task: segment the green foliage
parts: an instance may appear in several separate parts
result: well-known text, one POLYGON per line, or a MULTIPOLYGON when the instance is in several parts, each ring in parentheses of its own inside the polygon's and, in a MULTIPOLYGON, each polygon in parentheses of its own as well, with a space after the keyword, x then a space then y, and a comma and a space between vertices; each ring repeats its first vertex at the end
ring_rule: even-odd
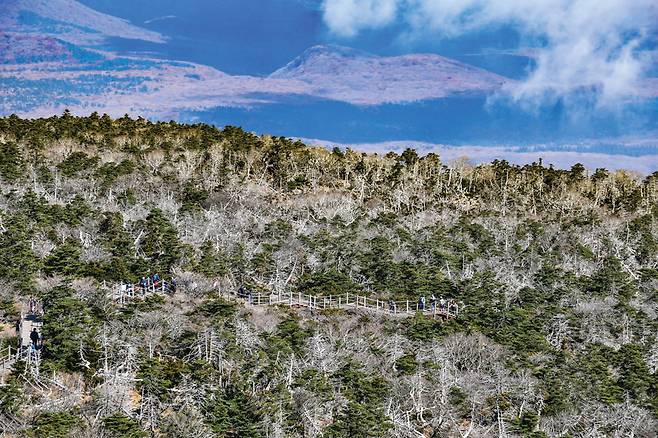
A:
POLYGON ((101 186, 105 189, 109 189, 120 177, 132 174, 136 168, 135 164, 129 160, 124 160, 119 163, 113 163, 111 162, 103 164, 96 172, 96 176, 101 180, 101 186))
POLYGON ((339 380, 343 393, 348 399, 348 405, 338 415, 335 421, 327 429, 327 436, 334 437, 355 437, 362 438, 383 436, 391 426, 389 421, 384 413, 380 403, 388 392, 388 384, 380 376, 367 374, 360 370, 357 364, 348 364, 337 372, 335 377, 339 380))
POLYGON ((54 177, 50 169, 46 166, 41 165, 37 168, 36 172, 37 182, 50 189, 54 182, 54 177))
POLYGON ((60 245, 56 247, 48 257, 44 260, 44 271, 47 275, 60 274, 66 276, 82 276, 84 266, 81 257, 82 250, 79 241, 73 238, 69 237, 60 245))
POLYGON ((589 384, 593 385, 593 392, 600 401, 607 404, 613 404, 622 402, 624 398, 623 390, 618 384, 612 372, 613 366, 611 360, 614 356, 614 351, 599 345, 592 345, 585 356, 582 357, 579 363, 579 372, 582 373, 581 378, 589 380, 589 384))
POLYGON ((213 393, 207 400, 203 407, 205 419, 207 423, 218 437, 235 438, 255 438, 264 436, 260 426, 261 414, 257 402, 249 397, 243 391, 231 386, 224 390, 213 393))
POLYGON ((182 205, 180 209, 180 213, 191 213, 203 211, 203 205, 209 197, 208 191, 203 188, 199 184, 192 181, 189 181, 183 186, 181 198, 182 205))
POLYGON ((539 422, 539 416, 536 412, 532 411, 524 411, 519 418, 514 421, 513 423, 515 431, 525 437, 538 438, 542 438, 546 436, 542 433, 534 432, 539 422))
POLYGON ((39 268, 41 263, 33 251, 30 243, 31 235, 27 217, 20 214, 8 218, 4 223, 5 231, 0 234, 0 277, 17 284, 22 288, 26 290, 30 288, 35 274, 39 268))
POLYGON ((639 401, 642 404, 649 403, 650 396, 648 395, 653 381, 656 377, 651 375, 644 359, 644 352, 640 346, 632 344, 626 344, 621 346, 616 355, 615 365, 617 366, 619 375, 618 382, 619 386, 632 398, 639 401))
POLYGON ((337 417, 334 423, 327 428, 326 437, 345 438, 358 438, 379 437, 384 436, 391 426, 390 422, 383 417, 382 412, 377 410, 373 412, 371 407, 358 403, 350 401, 347 406, 337 417))
POLYGON ((145 438, 150 436, 149 433, 141 429, 137 421, 120 413, 103 418, 103 427, 109 432, 110 436, 118 438, 145 438))
POLYGON ((398 358, 395 362, 395 367, 399 375, 408 375, 413 374, 417 370, 418 366, 418 362, 417 362, 414 354, 406 354, 398 358))
POLYGON ((268 337, 268 341, 271 346, 270 348, 275 351, 282 350, 291 350, 300 354, 308 338, 312 336, 313 334, 312 330, 302 328, 299 323, 298 319, 294 317, 289 317, 278 323, 276 332, 272 335, 268 337))
POLYGON ((110 252, 111 257, 107 264, 107 268, 105 271, 105 278, 110 278, 120 282, 130 278, 135 278, 139 273, 139 268, 135 259, 135 251, 134 240, 130 234, 126 229, 122 216, 118 213, 111 213, 107 212, 104 216, 100 223, 99 230, 103 247, 110 252))
POLYGON ((117 199, 123 207, 130 206, 132 206, 136 204, 137 204, 138 200, 136 195, 135 194, 134 190, 130 189, 127 189, 118 194, 117 199))
POLYGON ((227 274, 228 272, 227 260, 224 254, 220 251, 217 248, 212 242, 206 241, 200 246, 201 256, 195 270, 209 277, 218 277, 227 274))
POLYGON ((332 296, 344 295, 347 293, 358 293, 361 287, 352 281, 350 277, 334 269, 321 272, 315 272, 306 274, 298 281, 297 289, 304 294, 327 296, 334 295, 332 296))
POLYGON ((6 384, 0 387, 0 413, 10 416, 18 414, 22 406, 25 401, 25 397, 19 381, 14 377, 12 376, 6 384))
POLYGON ((589 288, 591 292, 595 293, 601 296, 609 295, 616 296, 625 301, 627 301, 634 294, 634 287, 628 275, 622 267, 619 259, 613 256, 605 258, 602 266, 591 279, 589 288))
POLYGON ((206 317, 210 317, 222 319, 225 319, 233 315, 236 311, 236 305, 232 303, 221 298, 214 298, 205 302, 199 306, 196 310, 198 313, 206 317))
POLYGON ((293 230, 292 225, 288 222, 281 219, 276 220, 267 224, 263 233, 263 237, 274 240, 280 240, 285 239, 291 235, 293 230))
POLYGON ((139 387, 162 400, 166 400, 172 395, 169 391, 180 381, 183 375, 189 372, 188 365, 176 358, 166 358, 162 359, 154 358, 143 359, 140 365, 137 375, 139 382, 139 387))
POLYGON ((161 210, 157 209, 153 209, 146 218, 145 227, 145 235, 141 243, 141 249, 149 260, 155 271, 169 272, 172 266, 180 261, 183 255, 183 250, 181 242, 179 240, 177 231, 161 210))
POLYGON ((43 294, 44 324, 42 329, 42 333, 45 340, 44 349, 45 367, 57 370, 88 371, 81 363, 81 351, 85 356, 86 360, 93 362, 96 358, 97 347, 95 341, 96 322, 90 313, 88 305, 75 296, 75 291, 68 286, 58 286, 43 294))
POLYGON ((429 318, 421 313, 418 313, 405 324, 406 328, 405 334, 409 339, 417 341, 428 341, 432 339, 449 333, 450 327, 440 320, 436 320, 429 318))
POLYGON ((81 420, 77 417, 67 412, 56 412, 54 413, 44 413, 39 415, 35 421, 33 427, 28 431, 28 435, 39 438, 68 438, 70 433, 77 425, 81 424, 81 420))
POLYGON ((0 142, 0 175, 5 182, 13 182, 19 179, 24 173, 24 160, 18 146, 12 142, 0 142))
POLYGON ((85 152, 77 151, 70 154, 57 166, 64 176, 69 177, 73 177, 83 172, 86 172, 94 169, 100 160, 99 157, 89 157, 85 152))

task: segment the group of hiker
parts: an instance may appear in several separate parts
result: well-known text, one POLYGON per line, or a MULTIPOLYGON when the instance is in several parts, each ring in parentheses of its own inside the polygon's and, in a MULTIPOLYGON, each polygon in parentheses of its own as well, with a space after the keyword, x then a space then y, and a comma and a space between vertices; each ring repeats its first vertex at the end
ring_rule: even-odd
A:
POLYGON ((29 314, 32 315, 36 314, 37 308, 37 301, 35 297, 31 296, 30 297, 28 302, 29 306, 29 314))
MULTIPOLYGON (((459 309, 457 302, 453 299, 447 300, 442 297, 438 299, 433 293, 429 300, 429 308, 427 305, 426 296, 420 296, 416 305, 416 310, 423 312, 428 310, 435 312, 457 316, 459 309)), ((389 311, 392 313, 397 313, 397 304, 394 300, 389 300, 389 311)))
MULTIPOLYGON (((143 293, 149 290, 154 290, 160 288, 163 284, 164 280, 160 276, 158 273, 156 273, 148 276, 142 276, 138 283, 134 284, 128 281, 124 281, 121 285, 121 291, 125 293, 134 292, 135 286, 143 293)), ((167 284, 167 292, 174 292, 176 288, 176 279, 177 278, 173 277, 167 284)))
POLYGON ((156 273, 150 276, 142 276, 138 283, 139 287, 143 289, 147 289, 152 287, 156 288, 161 285, 161 281, 160 274, 156 273))
POLYGON ((237 296, 241 298, 246 299, 249 304, 253 304, 253 293, 250 289, 246 289, 243 285, 240 285, 238 289, 237 296))

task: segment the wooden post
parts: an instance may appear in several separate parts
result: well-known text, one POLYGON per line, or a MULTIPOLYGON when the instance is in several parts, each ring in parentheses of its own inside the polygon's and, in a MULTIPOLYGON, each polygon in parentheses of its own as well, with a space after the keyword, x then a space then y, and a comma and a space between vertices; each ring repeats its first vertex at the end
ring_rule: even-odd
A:
POLYGON ((407 299, 406 304, 406 313, 409 313, 409 302, 407 299))
POLYGON ((340 310, 341 306, 341 296, 339 296, 338 299, 338 307, 340 310))

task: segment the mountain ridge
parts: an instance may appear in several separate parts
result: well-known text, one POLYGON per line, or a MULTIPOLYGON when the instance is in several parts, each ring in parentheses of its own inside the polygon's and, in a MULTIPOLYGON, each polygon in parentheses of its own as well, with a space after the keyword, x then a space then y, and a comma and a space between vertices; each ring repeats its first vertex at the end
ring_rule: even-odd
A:
POLYGON ((271 74, 268 78, 298 80, 310 84, 315 91, 315 95, 336 100, 348 100, 359 105, 370 105, 382 102, 382 96, 387 96, 386 101, 390 103, 433 99, 460 94, 487 94, 498 90, 511 80, 487 71, 436 54, 418 54, 398 56, 380 56, 343 46, 329 45, 312 46, 285 66, 271 74))
POLYGON ((12 4, 6 4, 0 7, 0 22, 5 26, 5 30, 34 33, 44 33, 73 43, 85 45, 99 45, 108 37, 115 37, 140 40, 157 43, 163 43, 167 40, 163 35, 137 26, 121 18, 101 13, 74 0, 18 0, 12 4), (40 25, 39 20, 45 20, 51 27, 40 25))

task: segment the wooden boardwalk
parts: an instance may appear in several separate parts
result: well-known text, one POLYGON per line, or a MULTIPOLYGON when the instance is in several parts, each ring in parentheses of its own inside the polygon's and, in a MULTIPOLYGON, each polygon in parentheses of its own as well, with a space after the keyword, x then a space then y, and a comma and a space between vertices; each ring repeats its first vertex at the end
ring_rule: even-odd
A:
POLYGON ((17 333, 20 343, 18 346, 8 346, 7 349, 0 352, 0 385, 4 384, 6 377, 18 359, 23 360, 28 368, 32 370, 37 369, 36 373, 38 376, 38 367, 40 360, 40 349, 33 348, 30 333, 36 328, 40 336, 42 336, 41 329, 43 325, 42 319, 36 314, 31 314, 22 314, 17 329, 17 333))
MULTIPOLYGON (((458 307, 449 306, 446 299, 446 305, 442 307, 438 299, 434 306, 428 301, 423 309, 419 302, 407 300, 403 301, 397 301, 381 300, 355 294, 347 293, 343 295, 318 296, 292 292, 266 293, 255 293, 247 291, 223 290, 217 290, 222 297, 243 302, 250 305, 259 306, 285 306, 315 310, 336 309, 353 309, 368 313, 394 317, 412 316, 420 313, 426 316, 444 320, 456 318, 458 314, 458 307)), ((171 293, 175 288, 169 283, 163 280, 158 283, 144 287, 137 285, 122 285, 114 289, 113 298, 118 304, 123 305, 137 298, 143 298, 156 293, 171 293)))
POLYGON ((260 306, 267 305, 280 305, 318 310, 333 309, 352 309, 359 310, 364 312, 394 317, 412 316, 421 313, 427 316, 444 319, 451 319, 457 317, 458 313, 457 309, 441 308, 438 302, 433 306, 428 304, 422 309, 419 302, 407 300, 403 301, 397 301, 381 300, 349 293, 336 296, 318 296, 292 292, 281 292, 277 294, 267 294, 243 292, 227 292, 219 295, 227 297, 238 299, 252 305, 260 306))
POLYGON ((122 284, 112 290, 112 299, 119 304, 122 305, 126 304, 136 299, 143 299, 151 295, 161 293, 159 294, 172 293, 176 288, 169 282, 162 280, 154 284, 149 284, 143 288, 140 284, 122 284))

